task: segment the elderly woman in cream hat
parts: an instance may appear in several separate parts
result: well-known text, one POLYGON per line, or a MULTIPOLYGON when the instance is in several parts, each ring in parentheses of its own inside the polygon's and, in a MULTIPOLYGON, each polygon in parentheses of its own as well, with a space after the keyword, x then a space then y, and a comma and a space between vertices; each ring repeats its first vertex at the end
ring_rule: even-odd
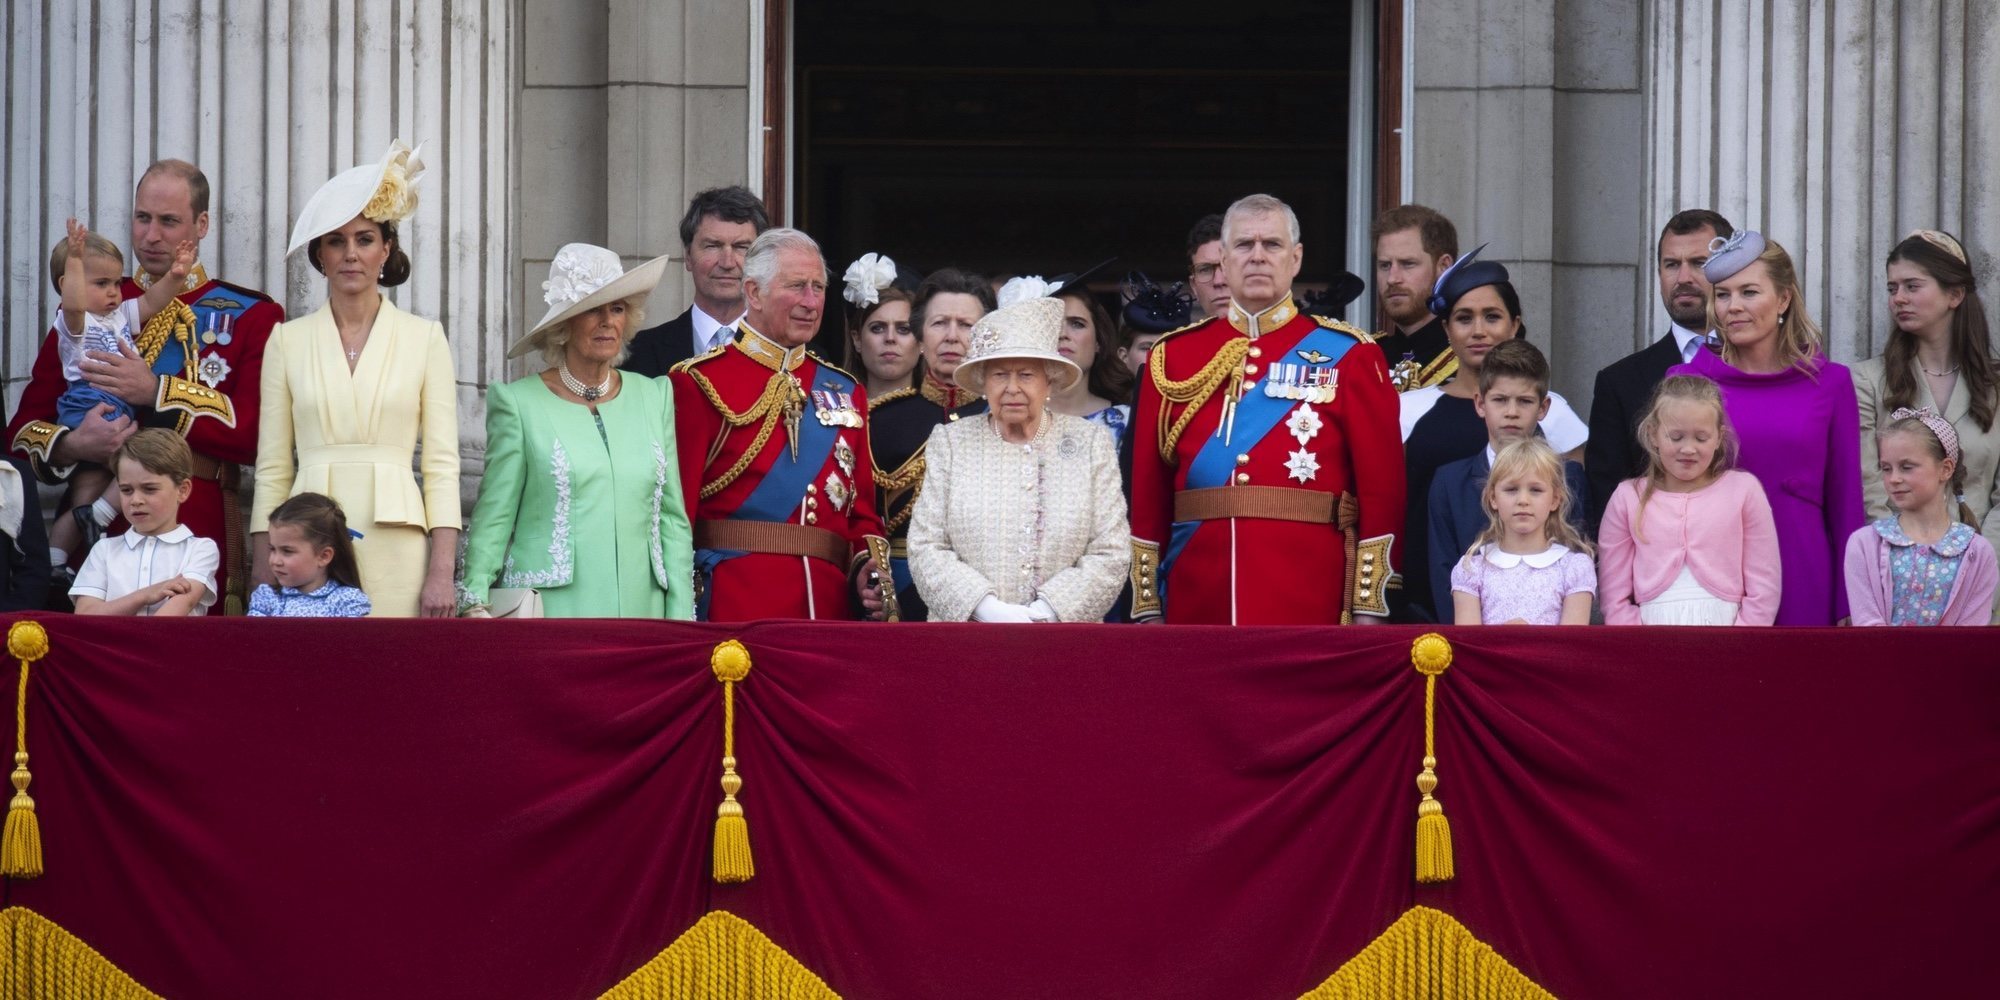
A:
POLYGON ((669 258, 660 257, 625 271, 616 252, 575 242, 557 252, 544 287, 549 313, 508 350, 509 359, 536 350, 545 368, 537 374, 488 389, 486 465, 464 561, 464 613, 477 617, 504 614, 524 590, 534 590, 543 614, 552 617, 693 617, 691 530, 678 472, 672 393, 667 383, 618 371, 669 258))
POLYGON ((984 315, 972 329, 967 357, 952 376, 963 389, 986 396, 988 413, 937 427, 927 443, 928 469, 909 532, 910 570, 934 621, 1089 622, 1101 620, 1114 602, 1127 575, 1130 556, 1128 521, 1113 438, 1105 428, 1084 418, 1050 411, 1048 401, 1082 376, 1077 366, 1057 350, 1065 309, 1057 298, 1034 298, 984 315))
POLYGON ((271 511, 296 492, 325 493, 340 504, 358 535, 354 543, 363 585, 378 617, 447 616, 454 607, 453 573, 461 524, 459 434, 451 350, 439 323, 403 312, 379 290, 405 283, 412 269, 396 227, 413 214, 422 164, 419 155, 398 140, 379 162, 354 167, 333 177, 308 199, 295 227, 287 255, 305 248, 309 265, 327 278, 328 301, 318 310, 278 326, 270 336, 263 357, 254 503, 250 520, 253 576, 258 583, 270 583, 268 524, 271 511), (411 471, 421 446, 422 482, 411 471))

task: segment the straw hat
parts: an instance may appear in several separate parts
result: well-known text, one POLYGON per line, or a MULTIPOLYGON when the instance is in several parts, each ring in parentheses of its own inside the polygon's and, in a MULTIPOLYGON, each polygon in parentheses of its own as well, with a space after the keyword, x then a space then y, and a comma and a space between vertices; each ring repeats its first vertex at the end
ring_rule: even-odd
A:
POLYGON ((1081 377, 1080 369, 1073 361, 1059 353, 1058 346, 1065 309, 1060 300, 1041 296, 990 311, 976 322, 971 332, 967 356, 954 373, 954 379, 960 387, 975 393, 983 392, 984 363, 997 360, 1029 359, 1057 363, 1051 372, 1052 392, 1063 392, 1081 377))
POLYGON ((417 203, 416 186, 425 169, 420 157, 421 145, 414 151, 399 139, 392 142, 380 162, 357 166, 339 173, 322 185, 307 201, 295 225, 286 255, 293 254, 316 238, 336 230, 359 215, 379 223, 399 223, 414 213, 417 203))
POLYGON ((624 271, 620 255, 612 250, 584 243, 571 243, 560 248, 550 266, 550 277, 542 284, 549 310, 542 320, 507 349, 507 359, 516 358, 539 346, 543 335, 579 315, 609 303, 636 298, 636 307, 642 311, 664 274, 669 257, 663 255, 624 271))

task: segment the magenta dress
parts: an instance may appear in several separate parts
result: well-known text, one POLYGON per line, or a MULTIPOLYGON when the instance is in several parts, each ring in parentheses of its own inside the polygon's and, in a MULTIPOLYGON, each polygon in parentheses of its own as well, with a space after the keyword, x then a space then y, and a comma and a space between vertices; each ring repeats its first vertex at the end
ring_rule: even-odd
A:
POLYGON ((1687 374, 1706 376, 1719 384, 1729 420, 1740 442, 1740 467, 1758 478, 1770 503, 1777 528, 1782 576, 1781 596, 1775 624, 1828 626, 1849 615, 1842 570, 1846 539, 1866 523, 1860 472, 1860 436, 1858 410, 1850 370, 1819 355, 1815 375, 1792 368, 1773 374, 1750 374, 1732 367, 1710 350, 1698 350, 1690 363, 1669 368, 1668 375, 1687 374))

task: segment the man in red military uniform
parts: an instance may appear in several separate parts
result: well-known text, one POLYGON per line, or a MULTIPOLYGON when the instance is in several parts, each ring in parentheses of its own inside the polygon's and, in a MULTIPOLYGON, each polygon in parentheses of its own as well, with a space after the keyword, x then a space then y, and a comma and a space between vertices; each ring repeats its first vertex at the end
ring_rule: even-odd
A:
POLYGON ((1383 356, 1366 333, 1336 320, 1299 314, 1290 289, 1303 261, 1296 217, 1286 204, 1266 194, 1238 200, 1224 216, 1223 265, 1232 301, 1227 313, 1163 337, 1154 347, 1129 433, 1135 437, 1131 492, 1133 618, 1199 624, 1323 624, 1379 621, 1389 613, 1384 591, 1395 579, 1404 505, 1404 476, 1396 395, 1383 356))
MULTIPOLYGON (((187 310, 164 310, 144 332, 134 331, 141 350, 118 355, 91 353, 83 366, 85 380, 133 405, 139 420, 104 420, 108 405, 86 416, 75 430, 57 424, 57 399, 66 387, 53 328, 41 346, 19 406, 4 434, 11 450, 25 458, 42 482, 60 484, 79 461, 107 465, 118 446, 141 426, 166 427, 184 435, 194 455, 193 489, 178 516, 195 534, 215 541, 224 554, 216 579, 219 592, 241 604, 243 533, 238 501, 239 463, 255 462, 262 357, 270 331, 285 319, 282 307, 259 292, 210 278, 197 262, 176 298, 187 310)), ((133 298, 170 270, 176 246, 183 240, 201 241, 208 233, 209 182, 198 167, 180 160, 161 160, 144 172, 135 195, 130 248, 136 267, 121 289, 124 298, 133 298)), ((122 518, 108 527, 111 534, 125 530, 122 518)), ((79 564, 86 552, 75 552, 71 558, 79 564)))
POLYGON ((679 459, 696 552, 698 620, 739 621, 760 618, 847 619, 881 614, 880 572, 870 553, 888 551, 874 504, 875 489, 866 436, 864 392, 852 376, 806 351, 823 312, 828 275, 817 244, 798 230, 778 228, 757 236, 743 265, 747 311, 733 341, 672 368, 679 459))

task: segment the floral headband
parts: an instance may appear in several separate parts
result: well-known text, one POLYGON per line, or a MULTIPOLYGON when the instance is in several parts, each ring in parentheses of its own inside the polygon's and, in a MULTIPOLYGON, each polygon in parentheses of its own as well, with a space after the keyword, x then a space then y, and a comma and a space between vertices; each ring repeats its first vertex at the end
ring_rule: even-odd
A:
POLYGON ((895 284, 899 275, 898 265, 888 256, 871 252, 862 256, 849 265, 843 276, 844 288, 841 296, 856 309, 864 309, 881 301, 881 292, 895 284))
POLYGON ((1892 412, 1891 421, 1897 421, 1913 418, 1924 424, 1937 438, 1944 450, 1947 458, 1956 462, 1960 457, 1960 446, 1959 437, 1953 425, 1947 421, 1933 408, 1928 406, 1914 409, 1906 407, 1899 408, 1892 412))
POLYGON ((1920 238, 1948 254, 1964 264, 1970 265, 1966 253, 1959 241, 1950 235, 1941 231, 1930 229, 1915 229, 1906 238, 1920 238))
POLYGON ((1728 279, 1756 261, 1766 250, 1767 239, 1758 231, 1738 230, 1728 237, 1717 237, 1709 243, 1709 256, 1703 267, 1705 277, 1711 284, 1728 279))

